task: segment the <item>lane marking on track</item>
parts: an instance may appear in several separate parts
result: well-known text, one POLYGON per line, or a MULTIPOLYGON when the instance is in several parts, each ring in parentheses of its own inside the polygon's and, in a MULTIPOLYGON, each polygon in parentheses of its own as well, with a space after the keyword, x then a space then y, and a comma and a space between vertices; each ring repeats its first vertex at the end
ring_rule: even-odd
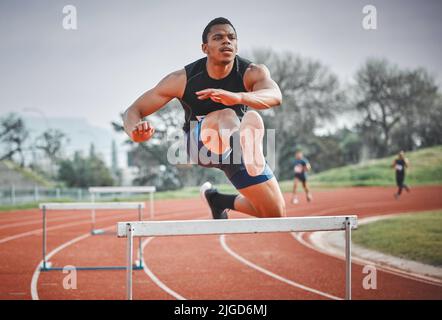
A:
MULTIPOLYGON (((38 279, 41 272, 40 269, 43 264, 43 259, 38 264, 34 271, 31 281, 30 289, 31 293, 32 300, 39 300, 38 289, 38 279)), ((53 250, 47 254, 46 259, 48 261, 56 254, 62 250, 75 243, 85 239, 91 236, 90 232, 79 236, 69 241, 64 243, 53 250)), ((182 300, 186 299, 175 292, 177 299, 182 300), (181 299, 177 298, 180 297, 181 299)), ((107 227, 101 229, 105 230, 109 230, 115 227, 114 225, 107 227)), ((114 217, 106 219, 107 220, 114 219, 122 216, 114 216, 114 217)), ((143 265, 146 266, 143 258, 143 265)), ((174 290, 168 289, 172 292, 174 290)), ((151 274, 155 277, 153 273, 151 274)), ((161 281, 158 279, 159 283, 161 281)), ((106 220, 102 219, 101 221, 106 220)), ((199 217, 195 218, 196 219, 199 217)))
MULTIPOLYGON (((144 254, 143 255, 143 269, 144 271, 151 280, 159 287, 164 291, 178 300, 188 300, 173 290, 171 289, 166 285, 149 269, 145 260, 145 254, 144 254)), ((152 237, 148 238, 142 242, 142 252, 144 253, 144 252, 144 248, 156 237, 152 237)))
MULTIPOLYGON (((28 231, 21 233, 16 234, 12 236, 7 237, 0 239, 0 244, 13 240, 25 237, 27 236, 36 235, 40 234, 43 230, 42 228, 38 228, 40 229, 36 229, 29 231, 28 231)), ((71 227, 80 225, 85 224, 89 224, 92 222, 88 219, 84 219, 78 222, 73 222, 62 224, 56 225, 58 226, 50 227, 46 228, 46 231, 57 230, 66 227, 71 227)), ((102 218, 99 222, 122 218, 123 218, 134 213, 130 212, 122 214, 110 216, 108 217, 102 218)))
MULTIPOLYGON (((442 286, 442 284, 437 282, 433 282, 429 280, 421 278, 413 273, 409 273, 396 268, 380 265, 373 261, 369 261, 355 257, 352 257, 352 264, 356 264, 360 266, 371 265, 375 265, 377 270, 414 281, 420 282, 431 285, 438 286, 442 286)), ((303 245, 319 253, 345 261, 345 257, 323 250, 315 246, 303 239, 304 232, 300 232, 298 233, 291 233, 295 240, 299 242, 303 245)))
MULTIPOLYGON (((40 216, 40 219, 34 221, 20 222, 13 223, 2 225, 1 224, 0 229, 4 229, 12 227, 18 227, 35 224, 42 224, 42 219, 40 216)), ((48 224, 50 222, 68 220, 83 219, 88 217, 74 216, 73 216, 71 217, 58 217, 50 219, 47 219, 48 224)), ((88 216, 90 219, 90 215, 88 216)))
MULTIPOLYGON (((35 229, 22 233, 17 234, 0 239, 0 244, 27 236, 36 235, 40 234, 42 232, 42 228, 38 228, 40 229, 35 229)), ((79 225, 82 224, 86 224, 91 223, 88 219, 87 221, 72 223, 65 224, 47 228, 47 231, 52 230, 56 230, 60 228, 79 225)), ((163 217, 165 214, 166 216, 173 215, 182 214, 182 212, 170 211, 171 212, 167 211, 162 213, 159 216, 163 217)), ((112 217, 109 218, 107 217, 96 221, 98 222, 105 221, 112 219, 112 217)), ((124 217, 121 215, 117 216, 115 217, 117 218, 124 217)), ((123 215, 125 215, 125 216, 133 213, 128 213, 123 215)), ((55 220, 53 220, 48 220, 48 222, 51 222, 55 220)), ((156 217, 154 217, 154 220, 157 220, 156 217)), ((70 221, 70 218, 65 219, 70 221)), ((41 225, 41 218, 39 222, 41 225)))
POLYGON ((336 300, 342 300, 344 299, 329 294, 303 285, 301 284, 285 278, 274 273, 266 269, 255 264, 236 253, 231 249, 227 246, 225 239, 225 235, 222 235, 219 237, 221 245, 226 252, 239 261, 248 266, 275 279, 297 288, 331 299, 336 300))
MULTIPOLYGON (((391 267, 379 265, 372 261, 368 261, 363 259, 352 257, 352 264, 356 264, 362 266, 369 264, 373 264, 376 266, 377 270, 411 280, 437 286, 441 286, 441 284, 437 282, 433 282, 430 280, 424 279, 413 273, 409 273, 402 270, 391 267)), ((345 257, 320 249, 308 242, 303 239, 304 232, 294 232, 290 234, 292 234, 293 238, 303 245, 319 253, 345 261, 345 257)), ((325 213, 336 213, 336 210, 340 209, 348 210, 348 206, 344 206, 331 209, 318 211, 318 213, 322 215, 325 213)), ((371 218, 376 216, 370 216, 371 218)))
MULTIPOLYGON (((28 236, 34 235, 38 235, 42 233, 42 228, 38 228, 40 229, 35 229, 27 232, 21 233, 11 236, 0 239, 0 244, 28 236)), ((89 224, 92 223, 88 220, 89 221, 84 221, 78 222, 68 223, 46 228, 46 231, 49 231, 61 229, 67 227, 76 226, 85 224, 89 224)), ((96 222, 101 222, 115 219, 124 218, 131 213, 127 213, 127 214, 118 215, 116 216, 112 216, 101 219, 96 222)))
MULTIPOLYGON (((39 300, 37 284, 38 284, 38 280, 40 273, 40 269, 43 264, 43 260, 41 260, 37 266, 33 274, 31 282, 31 294, 32 300, 39 300)), ((48 254, 47 255, 47 261, 57 253, 62 250, 69 246, 86 238, 92 235, 89 232, 73 239, 59 246, 53 250, 48 254)), ((107 227, 109 228, 104 228, 106 229, 110 229, 113 227, 107 227)))
MULTIPOLYGON (((176 292, 163 283, 153 272, 153 271, 149 269, 145 260, 144 248, 156 237, 150 237, 142 242, 143 261, 143 269, 145 273, 149 276, 154 283, 164 291, 178 300, 187 300, 187 299, 176 292)), ((194 219, 198 219, 207 218, 207 214, 202 216, 197 217, 194 219)))

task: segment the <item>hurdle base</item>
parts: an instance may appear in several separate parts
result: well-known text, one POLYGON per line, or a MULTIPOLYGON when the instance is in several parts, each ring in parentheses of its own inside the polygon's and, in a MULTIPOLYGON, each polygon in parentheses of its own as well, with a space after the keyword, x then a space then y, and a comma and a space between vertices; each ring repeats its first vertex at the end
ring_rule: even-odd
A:
POLYGON ((110 235, 115 236, 116 234, 116 232, 112 231, 107 231, 100 229, 95 229, 91 231, 91 235, 110 235))
POLYGON ((91 231, 91 235, 101 235, 105 233, 105 230, 101 229, 94 229, 92 230, 91 231))
POLYGON ((143 262, 139 260, 135 260, 134 267, 136 266, 138 269, 143 269, 143 267, 144 269, 143 262))
MULTIPOLYGON (((77 266, 79 267, 75 267, 75 270, 86 271, 107 270, 126 270, 128 266, 77 266)), ((74 268, 58 267, 53 267, 47 263, 45 268, 41 267, 39 271, 46 271, 44 272, 51 271, 74 270, 74 268)), ((138 264, 132 266, 133 270, 143 270, 143 266, 138 264)))
POLYGON ((49 271, 51 269, 52 265, 52 263, 48 261, 45 261, 47 262, 41 264, 40 269, 40 271, 49 271))

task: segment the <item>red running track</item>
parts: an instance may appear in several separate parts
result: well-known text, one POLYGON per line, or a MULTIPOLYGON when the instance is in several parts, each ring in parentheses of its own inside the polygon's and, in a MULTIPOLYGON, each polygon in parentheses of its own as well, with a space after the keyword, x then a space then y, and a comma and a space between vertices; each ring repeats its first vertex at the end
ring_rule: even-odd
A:
MULTIPOLYGON (((147 267, 145 271, 134 271, 134 299, 338 299, 344 297, 345 267, 343 260, 317 252, 299 242, 289 233, 229 235, 224 238, 217 236, 198 236, 155 238, 145 240, 143 253, 147 267)), ((125 299, 125 271, 77 271, 77 289, 63 289, 63 280, 67 275, 61 271, 35 272, 41 260, 41 213, 37 210, 0 212, 0 299, 125 299)), ((398 201, 393 198, 394 188, 351 188, 317 192, 314 201, 308 204, 302 199, 299 205, 287 205, 288 216, 357 214, 361 218, 375 215, 442 209, 442 187, 416 187, 398 201)), ((54 254, 51 260, 55 266, 67 266, 125 265, 126 241, 113 235, 89 236, 90 222, 88 212, 54 212, 48 215, 48 253, 65 244, 63 249, 54 254)), ((362 285, 363 274, 361 265, 353 264, 353 299, 442 299, 442 286, 378 270, 377 290, 363 290, 362 285)), ((209 217, 207 209, 199 199, 155 201, 156 219, 163 220, 195 219, 209 217)), ((136 220, 136 212, 101 211, 97 213, 98 227, 114 229, 117 221, 136 220)), ((231 212, 231 218, 248 218, 243 214, 231 212)), ((285 200, 289 203, 288 193, 285 200)))

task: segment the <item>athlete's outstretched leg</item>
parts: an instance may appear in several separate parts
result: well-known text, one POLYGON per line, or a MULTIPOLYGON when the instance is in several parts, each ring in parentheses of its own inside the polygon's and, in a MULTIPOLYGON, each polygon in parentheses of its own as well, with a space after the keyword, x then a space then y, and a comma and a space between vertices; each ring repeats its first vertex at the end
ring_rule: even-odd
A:
POLYGON ((296 194, 298 185, 298 180, 295 176, 294 181, 292 196, 292 203, 295 204, 299 203, 299 202, 298 198, 296 194))
POLYGON ((306 198, 309 203, 312 199, 313 199, 309 189, 308 186, 307 182, 306 180, 302 182, 304 190, 306 194, 306 198))
POLYGON ((286 216, 286 210, 285 201, 277 181, 275 177, 272 177, 271 179, 259 184, 254 185, 238 190, 241 194, 235 201, 235 210, 251 215, 262 218, 267 217, 282 217, 286 216), (252 208, 255 210, 248 210, 252 208))
POLYGON ((214 219, 223 219, 227 218, 225 211, 227 209, 231 209, 250 215, 261 218, 268 217, 282 217, 286 215, 285 202, 275 177, 272 177, 270 180, 244 188, 238 190, 241 194, 223 194, 216 191, 211 185, 206 183, 201 187, 202 195, 206 197, 209 206, 210 206, 214 219))
POLYGON ((396 175, 396 181, 398 189, 397 193, 395 195, 396 198, 400 198, 398 197, 400 196, 402 192, 403 186, 404 177, 401 175, 396 175))
POLYGON ((219 193, 211 197, 210 202, 218 208, 227 209, 231 209, 250 215, 261 218, 270 217, 282 217, 286 215, 285 202, 275 177, 270 179, 270 180, 238 190, 241 194, 237 195, 227 195, 219 193))

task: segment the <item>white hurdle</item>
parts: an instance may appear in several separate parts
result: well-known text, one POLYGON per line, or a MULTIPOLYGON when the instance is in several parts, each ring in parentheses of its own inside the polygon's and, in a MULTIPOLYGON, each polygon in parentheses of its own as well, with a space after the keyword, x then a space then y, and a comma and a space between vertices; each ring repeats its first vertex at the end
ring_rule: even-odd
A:
POLYGON ((258 233, 281 232, 335 231, 345 230, 346 247, 345 251, 346 263, 346 282, 345 286, 346 290, 345 298, 351 300, 351 229, 357 229, 357 216, 353 215, 348 215, 344 216, 326 216, 304 217, 277 218, 247 219, 213 220, 166 221, 149 221, 117 222, 117 237, 127 237, 127 296, 128 300, 132 300, 132 285, 133 237, 164 236, 204 235, 217 234, 235 234, 258 233))
MULTIPOLYGON (((97 186, 93 187, 89 187, 88 190, 91 196, 91 201, 95 204, 96 195, 108 193, 149 193, 149 199, 150 209, 149 207, 150 214, 150 218, 153 219, 154 215, 154 199, 153 195, 156 190, 156 186, 124 186, 118 187, 108 186, 106 187, 97 186)), ((91 234, 94 235, 103 233, 103 231, 95 229, 95 222, 96 218, 94 209, 91 209, 91 234)))
MULTIPOLYGON (((48 210, 128 210, 133 209, 138 211, 138 217, 140 222, 142 219, 142 211, 145 207, 144 202, 101 202, 97 203, 85 202, 76 202, 72 203, 40 203, 39 206, 42 212, 42 242, 43 240, 42 248, 43 262, 41 268, 42 271, 61 270, 64 268, 52 267, 51 262, 47 261, 46 255, 47 249, 47 225, 46 216, 48 210)), ((76 267, 77 270, 117 270, 126 269, 126 266, 108 266, 86 267, 76 267)), ((135 267, 135 269, 143 269, 142 262, 141 237, 139 240, 139 262, 135 267)))

